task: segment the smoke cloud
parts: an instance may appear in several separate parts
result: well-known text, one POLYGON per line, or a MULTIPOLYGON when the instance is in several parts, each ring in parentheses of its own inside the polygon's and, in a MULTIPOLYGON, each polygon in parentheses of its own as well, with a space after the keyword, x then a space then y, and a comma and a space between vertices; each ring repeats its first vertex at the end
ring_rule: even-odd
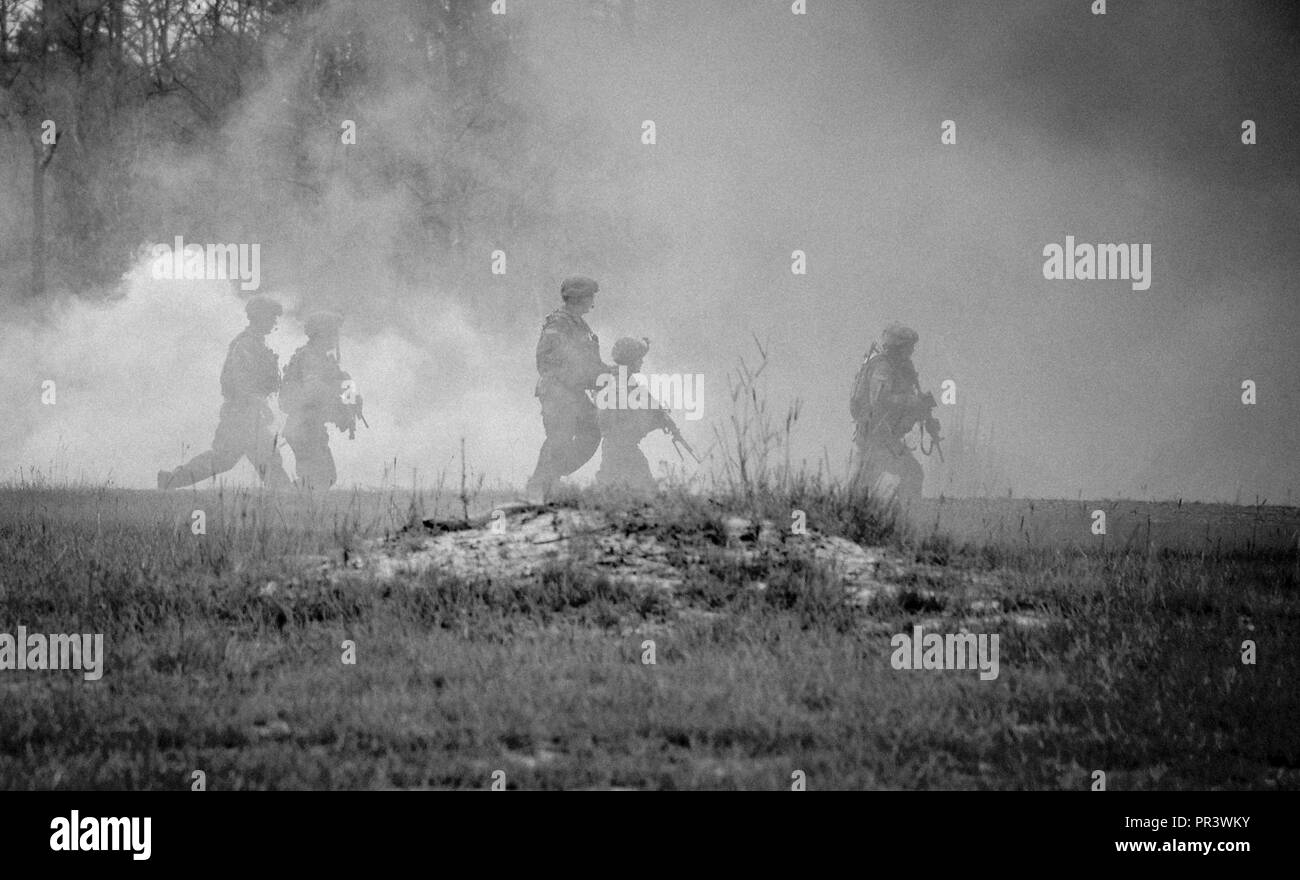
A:
MULTIPOLYGON (((543 315, 559 305, 559 281, 567 274, 592 274, 602 285, 590 320, 606 354, 620 335, 651 337, 646 371, 705 374, 705 419, 681 425, 701 449, 727 411, 726 376, 759 339, 769 346, 768 389, 774 404, 803 400, 794 458, 841 464, 851 449, 848 395, 864 350, 891 319, 918 329, 917 365, 927 388, 951 378, 968 419, 978 410, 1019 495, 1285 499, 1299 484, 1296 390, 1298 155, 1296 16, 1280 5, 1116 2, 1103 18, 1080 0, 1011 3, 810 3, 805 17, 781 3, 641 3, 634 29, 581 3, 509 3, 506 16, 481 16, 474 26, 509 36, 492 91, 448 107, 436 83, 460 69, 416 37, 422 4, 328 2, 301 25, 306 36, 268 45, 264 80, 236 105, 214 142, 182 148, 160 138, 132 164, 136 187, 153 194, 158 220, 121 283, 108 291, 68 290, 48 309, 10 306, 0 338, 6 410, 17 415, 0 430, 0 465, 9 474, 31 466, 137 488, 209 444, 221 401, 217 379, 227 344, 245 323, 236 284, 151 279, 143 246, 173 240, 261 244, 263 289, 289 309, 270 342, 284 360, 303 339, 300 319, 317 307, 344 313, 342 363, 357 379, 373 429, 333 441, 342 485, 407 481, 413 467, 427 486, 455 460, 464 436, 471 467, 512 485, 523 485, 543 439, 532 355, 543 315), (1042 248, 1070 235, 1082 242, 1151 243, 1153 285, 1136 292, 1127 281, 1045 281, 1042 248), (340 108, 313 103, 322 46, 348 45, 361 84, 340 108), (1241 144, 1241 120, 1258 122, 1259 143, 1241 144), (39 403, 43 380, 57 381, 57 405, 39 403), (1241 404, 1241 381, 1258 383, 1258 404, 1241 404), (807 275, 790 273, 792 251, 807 253, 807 275), (957 144, 940 144, 942 121, 956 122, 957 144), (357 144, 341 143, 343 119, 357 122, 357 144), (494 250, 506 252, 507 274, 491 274, 494 250), (642 121, 654 120, 658 142, 642 144, 642 121)), ((16 182, 2 253, 17 253, 26 198, 16 182)), ((21 182, 26 154, 15 148, 0 175, 21 182)), ((646 441, 651 460, 674 457, 665 438, 646 441)), ((255 479, 247 463, 232 477, 255 479)))

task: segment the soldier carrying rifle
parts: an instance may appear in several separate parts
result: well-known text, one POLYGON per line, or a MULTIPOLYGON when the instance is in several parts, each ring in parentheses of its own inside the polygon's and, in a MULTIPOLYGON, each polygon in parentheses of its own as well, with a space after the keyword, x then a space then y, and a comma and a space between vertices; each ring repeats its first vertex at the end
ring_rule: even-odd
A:
POLYGON ((308 341, 295 352, 285 370, 280 395, 280 407, 287 414, 284 436, 295 457, 298 484, 310 489, 328 489, 338 478, 330 448, 326 424, 332 423, 355 439, 355 425, 358 418, 365 424, 361 398, 352 386, 350 374, 340 368, 338 359, 340 316, 329 311, 309 315, 304 323, 308 341))
POLYGON ((922 468, 903 438, 920 422, 923 434, 929 432, 935 450, 942 456, 940 426, 932 411, 936 404, 932 394, 921 394, 918 374, 911 360, 919 335, 911 328, 895 323, 885 329, 879 349, 873 344, 858 373, 850 403, 851 414, 856 424, 854 440, 857 451, 858 464, 855 480, 867 489, 872 498, 886 504, 894 500, 905 505, 920 497, 924 475, 922 468))
POLYGON ((560 485, 561 478, 578 470, 594 455, 601 441, 596 409, 587 392, 596 388, 601 375, 612 371, 600 358, 598 337, 582 317, 594 307, 595 295, 599 288, 595 280, 582 276, 572 276, 563 281, 561 287, 562 306, 546 317, 536 349, 536 364, 540 375, 534 394, 540 401, 546 438, 526 490, 530 501, 541 502, 560 485))
MULTIPOLYGON (((602 437, 601 463, 596 475, 597 485, 618 486, 638 491, 652 492, 658 488, 647 461, 639 446, 641 439, 654 430, 661 429, 669 433, 680 456, 683 447, 698 461, 698 457, 686 442, 674 421, 646 391, 647 408, 620 409, 616 408, 600 409, 597 418, 602 437)), ((630 399, 636 380, 630 376, 640 373, 650 340, 625 337, 615 343, 612 350, 612 359, 617 366, 624 366, 629 376, 627 394, 616 395, 622 399, 630 399)))

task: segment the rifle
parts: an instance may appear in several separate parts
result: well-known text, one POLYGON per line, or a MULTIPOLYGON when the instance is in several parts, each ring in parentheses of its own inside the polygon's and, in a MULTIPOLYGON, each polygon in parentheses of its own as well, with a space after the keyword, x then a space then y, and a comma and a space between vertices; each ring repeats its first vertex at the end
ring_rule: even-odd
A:
MULTIPOLYGON (((347 429, 349 440, 355 440, 356 421, 359 419, 366 428, 371 429, 363 413, 363 397, 359 394, 354 394, 354 402, 342 404, 348 408, 349 414, 347 429)), ((341 364, 341 341, 336 336, 335 345, 336 364, 341 364)), ((344 371, 345 381, 352 381, 350 374, 344 371)))
POLYGON ((351 416, 348 427, 348 435, 350 440, 355 440, 355 433, 356 421, 359 419, 368 430, 370 427, 363 413, 363 398, 358 393, 353 404, 345 404, 345 406, 349 406, 351 410, 351 416))
POLYGON ((659 407, 658 401, 651 397, 651 406, 660 415, 662 429, 672 437, 674 447, 683 463, 685 459, 681 450, 684 448, 696 462, 702 464, 702 460, 681 433, 680 428, 666 410, 659 407))
POLYGON ((661 410, 664 421, 663 430, 671 435, 674 446, 680 458, 684 461, 681 451, 683 447, 698 464, 703 462, 688 442, 682 435, 680 429, 672 418, 666 412, 661 410))
MULTIPOLYGON (((921 420, 921 434, 919 446, 923 454, 930 455, 932 450, 938 452, 941 464, 944 460, 941 443, 942 439, 939 433, 939 424, 933 415, 932 410, 938 405, 931 391, 920 396, 921 403, 929 412, 925 419, 921 420), (931 449, 926 451, 923 440, 928 432, 931 440, 931 449)), ((920 393, 919 380, 916 384, 916 391, 920 393)))

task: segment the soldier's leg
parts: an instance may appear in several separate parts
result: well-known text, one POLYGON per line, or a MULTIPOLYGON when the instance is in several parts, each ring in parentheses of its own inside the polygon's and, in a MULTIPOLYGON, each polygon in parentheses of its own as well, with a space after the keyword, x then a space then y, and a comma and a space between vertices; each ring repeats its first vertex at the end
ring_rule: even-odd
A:
POLYGON ((593 457, 600 445, 601 437, 598 421, 598 411, 594 405, 584 397, 574 403, 574 413, 571 439, 565 451, 561 467, 561 476, 566 476, 581 468, 593 457))
POLYGON ((543 421, 546 438, 539 453, 537 464, 528 484, 529 495, 547 492, 564 472, 568 449, 576 432, 577 416, 573 406, 563 398, 548 397, 541 400, 543 421))
POLYGON ((327 443, 323 451, 322 476, 323 485, 327 487, 332 487, 337 481, 337 472, 335 462, 327 443))
POLYGON ((635 460, 631 467, 631 481, 633 486, 643 491, 653 492, 658 490, 658 484, 654 477, 647 459, 639 447, 634 447, 635 460))
MULTIPOLYGON (((856 466, 854 476, 854 490, 867 493, 872 499, 889 494, 889 487, 881 484, 884 471, 881 465, 881 456, 884 450, 870 443, 857 443, 856 448, 856 466)), ((888 501, 887 497, 880 500, 888 501)))
POLYGON ((285 468, 278 446, 278 436, 264 420, 250 428, 251 437, 245 439, 246 446, 243 451, 256 470, 263 485, 273 489, 284 489, 293 486, 285 468))
POLYGON ((897 495, 898 502, 905 508, 911 505, 921 498, 924 478, 924 472, 922 466, 912 454, 908 453, 897 457, 896 469, 900 480, 897 495))
POLYGON ((648 462, 637 444, 611 442, 611 438, 606 437, 602 449, 601 465, 597 473, 597 483, 606 486, 615 486, 642 491, 646 490, 655 491, 657 487, 648 462))
POLYGON ((247 428, 246 421, 236 409, 227 405, 222 408, 211 448, 172 472, 161 471, 158 476, 159 488, 176 489, 186 487, 226 472, 236 465, 243 453, 241 435, 247 428))
POLYGON ((185 464, 170 472, 159 472, 159 488, 172 489, 184 488, 223 473, 233 468, 241 456, 237 450, 221 449, 212 449, 200 454, 185 464))
POLYGON ((879 442, 863 444, 858 484, 866 491, 871 502, 881 506, 905 506, 920 493, 921 466, 909 452, 879 442))
POLYGON ((864 443, 855 441, 855 446, 851 483, 852 488, 856 491, 865 491, 870 485, 871 476, 868 472, 868 463, 867 448, 864 443))
POLYGON ((293 431, 286 430, 286 438, 295 456, 297 478, 299 483, 309 489, 324 490, 333 485, 336 479, 336 469, 328 443, 328 432, 323 424, 295 426, 293 431))

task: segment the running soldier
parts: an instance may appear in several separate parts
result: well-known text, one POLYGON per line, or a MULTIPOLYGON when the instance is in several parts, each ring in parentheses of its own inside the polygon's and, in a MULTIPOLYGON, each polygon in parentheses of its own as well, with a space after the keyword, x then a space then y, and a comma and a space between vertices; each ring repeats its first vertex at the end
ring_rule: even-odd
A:
POLYGON ((249 324, 230 344, 220 377, 220 385, 224 400, 211 448, 174 471, 160 470, 157 475, 157 488, 162 489, 182 488, 229 471, 245 456, 254 465, 263 483, 274 490, 291 486, 277 448, 277 437, 273 428, 274 416, 266 401, 280 388, 280 374, 277 356, 265 343, 265 338, 275 327, 283 308, 273 300, 259 296, 248 301, 246 308, 249 324))

